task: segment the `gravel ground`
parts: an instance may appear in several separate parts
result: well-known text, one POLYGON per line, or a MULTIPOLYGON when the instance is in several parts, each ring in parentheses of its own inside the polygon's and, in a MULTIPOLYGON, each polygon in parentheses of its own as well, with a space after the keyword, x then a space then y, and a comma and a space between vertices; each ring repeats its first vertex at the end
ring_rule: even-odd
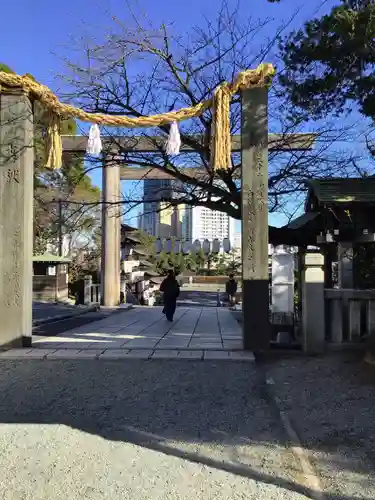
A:
POLYGON ((284 405, 303 444, 309 451, 310 457, 315 468, 320 474, 327 498, 348 500, 375 499, 375 367, 362 363, 363 353, 351 354, 331 354, 321 358, 298 358, 269 362, 267 366, 268 373, 274 378, 277 393, 284 405))
POLYGON ((278 414, 266 396, 264 380, 254 363, 147 361, 108 362, 82 361, 0 361, 0 496, 2 500, 98 499, 174 500, 283 499, 296 500, 310 497, 301 485, 302 477, 299 467, 288 447, 278 414))

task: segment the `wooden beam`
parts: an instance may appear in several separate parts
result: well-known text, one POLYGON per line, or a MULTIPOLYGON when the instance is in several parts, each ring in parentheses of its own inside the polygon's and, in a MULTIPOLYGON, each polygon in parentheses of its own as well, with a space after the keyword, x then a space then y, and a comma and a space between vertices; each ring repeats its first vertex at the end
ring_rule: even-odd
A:
POLYGON ((242 291, 243 331, 244 349, 257 352, 268 350, 270 341, 269 308, 268 251, 268 150, 267 145, 268 123, 268 88, 256 88, 242 91, 242 98, 242 241, 242 291))
MULTIPOLYGON (((165 171, 160 170, 156 168, 132 167, 121 167, 120 172, 121 180, 163 180, 174 179, 174 177, 165 171)), ((201 168, 183 168, 178 171, 193 178, 203 178, 207 176, 207 172, 205 168, 199 167, 201 168)), ((234 176, 235 177, 240 178, 240 171, 238 168, 234 176)))
MULTIPOLYGON (((131 137, 117 136, 102 136, 103 150, 113 149, 114 146, 118 146, 120 152, 124 153, 133 151, 147 153, 154 153, 158 151, 158 146, 163 147, 166 140, 165 136, 135 136, 131 137)), ((271 151, 303 151, 312 149, 316 138, 316 134, 268 134, 268 149, 271 151)), ((63 151, 68 152, 74 152, 82 154, 86 152, 88 137, 79 135, 62 135, 63 151)), ((232 152, 241 152, 241 135, 232 135, 232 152)), ((181 149, 182 152, 194 152, 195 150, 186 144, 182 144, 181 149)), ((203 145, 203 135, 194 135, 190 137, 196 139, 199 143, 203 145)))

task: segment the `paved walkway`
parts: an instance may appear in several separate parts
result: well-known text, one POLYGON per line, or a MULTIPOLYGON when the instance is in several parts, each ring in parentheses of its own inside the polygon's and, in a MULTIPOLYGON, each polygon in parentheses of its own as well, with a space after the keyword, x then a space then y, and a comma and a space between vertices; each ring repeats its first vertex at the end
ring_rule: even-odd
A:
POLYGON ((203 291, 195 290, 189 291, 182 289, 180 295, 178 299, 177 304, 182 307, 217 307, 217 291, 203 291))
POLYGON ((13 350, 0 354, 0 358, 11 358, 26 357, 56 359, 68 358, 107 359, 127 358, 132 357, 149 359, 154 358, 215 359, 225 359, 254 360, 253 354, 242 351, 242 337, 240 327, 229 310, 222 308, 188 308, 178 307, 172 324, 166 320, 161 307, 138 307, 128 311, 116 312, 104 319, 74 329, 54 337, 37 338, 33 342, 33 349, 13 350))

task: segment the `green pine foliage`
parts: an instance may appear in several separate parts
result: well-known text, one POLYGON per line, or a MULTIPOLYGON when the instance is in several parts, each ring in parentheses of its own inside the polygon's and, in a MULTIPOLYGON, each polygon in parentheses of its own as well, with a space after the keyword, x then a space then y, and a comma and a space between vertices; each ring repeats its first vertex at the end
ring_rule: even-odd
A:
POLYGON ((375 2, 371 0, 342 0, 327 15, 307 21, 303 28, 292 33, 280 41, 281 55, 286 68, 279 77, 293 102, 306 117, 321 118, 332 112, 338 115, 344 112, 349 112, 355 103, 364 115, 374 120, 375 112, 375 2))

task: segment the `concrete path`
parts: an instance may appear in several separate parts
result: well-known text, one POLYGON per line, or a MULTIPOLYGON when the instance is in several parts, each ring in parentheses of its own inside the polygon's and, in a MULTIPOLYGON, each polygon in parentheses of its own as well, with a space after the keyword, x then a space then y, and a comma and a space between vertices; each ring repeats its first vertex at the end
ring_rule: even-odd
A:
POLYGON ((58 316, 69 313, 74 313, 77 309, 77 307, 73 305, 62 303, 55 303, 47 302, 33 301, 32 308, 33 306, 33 320, 39 320, 48 317, 58 316))
POLYGON ((227 363, 223 371, 223 364, 214 362, 157 361, 148 363, 132 359, 128 363, 84 361, 14 361, 2 359, 0 365, 0 499, 5 500, 212 500, 297 500, 312 498, 304 488, 301 470, 289 447, 280 419, 266 398, 254 363, 227 363))
POLYGON ((37 326, 41 324, 59 320, 64 319, 62 318, 76 317, 83 315, 89 312, 94 309, 94 305, 90 306, 77 306, 68 304, 60 303, 38 302, 34 301, 32 307, 33 326, 37 326))
POLYGON ((21 357, 64 359, 68 358, 103 359, 120 359, 133 357, 146 359, 157 358, 218 359, 254 360, 253 354, 242 352, 242 336, 240 328, 230 311, 224 308, 188 308, 178 307, 173 322, 168 322, 162 312, 162 307, 138 307, 127 311, 117 312, 99 321, 90 323, 52 337, 38 338, 33 341, 33 349, 25 350, 12 350, 0 354, 0 358, 17 359, 21 357))
POLYGON ((186 307, 217 307, 217 291, 205 291, 193 290, 189 291, 187 290, 181 289, 180 295, 177 302, 179 306, 186 307))

